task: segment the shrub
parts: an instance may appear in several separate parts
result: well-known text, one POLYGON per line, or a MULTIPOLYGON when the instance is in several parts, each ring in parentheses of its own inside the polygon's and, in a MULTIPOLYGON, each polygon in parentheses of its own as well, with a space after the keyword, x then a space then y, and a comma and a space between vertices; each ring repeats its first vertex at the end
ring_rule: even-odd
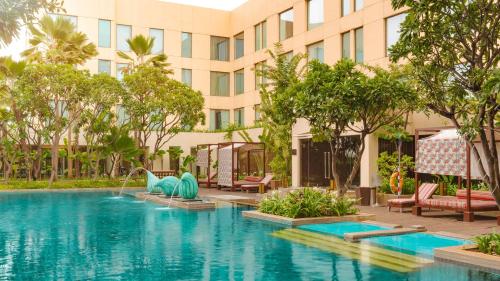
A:
MULTIPOLYGON (((409 195, 414 194, 415 190, 415 182, 414 178, 404 178, 404 182, 402 192, 402 194, 407 195, 409 195)), ((390 194, 392 193, 389 182, 389 179, 383 179, 381 185, 378 192, 390 194)))
POLYGON ((477 245, 480 252, 493 255, 500 255, 500 234, 495 233, 492 233, 488 234, 475 237, 474 239, 477 245))
MULTIPOLYGON (((384 180, 389 179, 393 172, 397 171, 398 165, 398 153, 396 152, 389 154, 386 152, 381 152, 377 160, 378 170, 378 175, 384 180)), ((407 176, 407 171, 414 168, 415 164, 414 165, 413 157, 406 155, 401 155, 401 173, 404 178, 408 177, 407 176)))
MULTIPOLYGON (((55 189, 87 188, 97 188, 116 187, 120 187, 123 185, 123 181, 119 179, 100 179, 96 180, 88 179, 72 179, 70 180, 61 180, 54 182, 50 188, 55 189)), ((0 190, 19 189, 44 189, 49 187, 48 181, 33 181, 29 182, 24 180, 12 180, 8 182, 0 182, 0 190)), ((127 187, 143 187, 146 185, 145 180, 141 178, 132 179, 127 182, 127 187)))
POLYGON ((293 218, 317 217, 322 216, 341 216, 355 214, 359 211, 355 206, 357 200, 344 197, 338 197, 331 193, 322 191, 321 189, 315 188, 305 188, 303 189, 293 191, 283 196, 278 192, 274 192, 270 195, 266 197, 260 202, 259 211, 264 213, 271 214, 293 218))

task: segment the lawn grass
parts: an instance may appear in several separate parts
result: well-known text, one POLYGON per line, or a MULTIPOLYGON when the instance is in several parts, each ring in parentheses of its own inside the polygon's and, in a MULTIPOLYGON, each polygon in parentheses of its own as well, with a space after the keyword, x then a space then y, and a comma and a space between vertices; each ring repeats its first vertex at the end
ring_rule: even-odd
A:
MULTIPOLYGON (((62 179, 53 183, 50 187, 52 189, 67 189, 90 188, 122 187, 124 179, 99 179, 95 180, 91 179, 62 179)), ((45 189, 49 188, 48 180, 34 181, 29 182, 25 180, 19 180, 9 180, 8 182, 0 181, 0 190, 32 189, 45 189)), ((131 179, 127 182, 126 187, 145 187, 146 183, 144 179, 140 178, 135 179, 131 179)))

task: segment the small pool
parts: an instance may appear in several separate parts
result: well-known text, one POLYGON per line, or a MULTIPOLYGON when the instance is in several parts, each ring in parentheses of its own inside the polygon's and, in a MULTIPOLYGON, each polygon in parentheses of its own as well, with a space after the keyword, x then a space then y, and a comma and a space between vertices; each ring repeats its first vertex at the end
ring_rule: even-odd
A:
POLYGON ((333 235, 343 238, 345 233, 365 232, 370 231, 383 230, 387 230, 391 228, 389 228, 380 226, 357 222, 336 222, 338 223, 320 224, 316 224, 304 225, 297 227, 304 230, 312 231, 324 234, 333 235))
POLYGON ((411 234, 406 234, 390 236, 374 237, 362 239, 362 242, 374 244, 397 251, 430 257, 434 257, 434 249, 439 248, 471 244, 471 241, 448 237, 425 233, 409 233, 411 234))

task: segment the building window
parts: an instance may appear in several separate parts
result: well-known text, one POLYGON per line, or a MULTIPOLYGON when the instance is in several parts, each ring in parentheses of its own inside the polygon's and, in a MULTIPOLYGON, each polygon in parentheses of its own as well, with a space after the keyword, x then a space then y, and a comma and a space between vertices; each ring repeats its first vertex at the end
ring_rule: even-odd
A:
POLYGON ((127 40, 131 38, 132 32, 132 27, 129 25, 117 25, 116 28, 117 32, 116 36, 117 36, 116 42, 117 46, 117 50, 122 51, 130 51, 130 47, 127 42, 127 40))
POLYGON ((229 59, 229 38, 224 37, 212 36, 211 37, 211 60, 226 61, 230 60, 229 59))
POLYGON ((363 29, 362 27, 355 30, 355 61, 361 63, 364 61, 364 57, 363 38, 363 29))
POLYGON ((234 124, 239 127, 244 127, 245 124, 244 119, 244 108, 236 108, 238 109, 234 109, 234 124))
POLYGON ((256 25, 255 26, 255 51, 257 51, 267 47, 267 32, 266 21, 264 21, 256 25))
POLYGON ((386 55, 388 55, 388 49, 394 45, 399 39, 400 35, 400 31, 401 25, 404 21, 406 17, 407 13, 405 13, 390 17, 386 19, 386 55))
POLYGON ((244 92, 244 69, 241 69, 234 72, 234 89, 235 95, 243 94, 244 92))
POLYGON ((350 52, 350 31, 346 32, 341 35, 342 41, 342 58, 349 58, 351 57, 350 52))
POLYGON ((121 126, 128 123, 129 121, 130 116, 128 114, 124 106, 120 104, 119 103, 116 107, 117 123, 121 126))
POLYGON ((210 72, 211 77, 210 84, 210 89, 211 87, 210 94, 212 96, 229 96, 229 73, 223 72, 210 72))
POLYGON ((254 104, 254 115, 255 113, 254 119, 256 123, 260 121, 261 119, 260 104, 256 104, 255 106, 254 104))
POLYGON ((257 73, 264 71, 265 67, 265 61, 263 61, 256 64, 255 65, 254 70, 255 68, 254 74, 255 72, 255 89, 258 90, 260 89, 260 86, 266 82, 265 76, 260 74, 263 74, 261 73, 257 73))
POLYGON ((225 129, 228 127, 229 123, 229 110, 219 110, 213 109, 211 110, 210 111, 210 124, 209 129, 212 130, 218 130, 225 129))
MULTIPOLYGON (((170 153, 168 154, 169 158, 169 170, 174 171, 179 171, 180 169, 180 155, 176 156, 174 153, 170 153)), ((182 148, 179 146, 169 146, 168 152, 169 151, 178 151, 182 148)))
POLYGON ((321 62, 324 62, 324 50, 323 41, 310 45, 307 47, 308 59, 310 61, 315 59, 321 62))
POLYGON ((181 34, 181 42, 182 40, 181 47, 181 56, 185 58, 191 58, 192 56, 192 35, 191 33, 183 32, 181 34))
POLYGON ((190 69, 182 69, 182 82, 187 85, 187 86, 192 87, 192 70, 190 69))
POLYGON ((285 40, 293 36, 293 26, 294 16, 293 9, 290 9, 280 14, 279 18, 280 20, 279 24, 280 34, 280 41, 285 40))
POLYGON ((357 11, 361 10, 363 8, 364 4, 364 0, 355 0, 354 2, 355 6, 354 4, 354 10, 357 11))
POLYGON ((120 81, 122 81, 124 76, 124 74, 123 69, 129 66, 128 65, 127 63, 117 63, 116 68, 116 78, 120 81))
POLYGON ((75 28, 76 30, 78 27, 78 18, 77 16, 65 15, 49 13, 48 15, 54 20, 58 19, 56 18, 61 18, 67 20, 71 22, 75 28))
POLYGON ((98 62, 98 73, 108 73, 106 74, 111 75, 111 61, 109 60, 103 60, 99 59, 98 62))
POLYGON ((243 56, 244 54, 244 33, 242 32, 234 36, 234 59, 237 59, 243 56))
POLYGON ((149 36, 152 38, 154 38, 154 41, 152 51, 153 54, 160 54, 164 53, 164 30, 162 29, 157 29, 151 28, 149 31, 149 36))
POLYGON ((111 22, 112 21, 99 19, 98 24, 98 46, 101 47, 106 48, 110 48, 111 46, 111 22))
POLYGON ((309 0, 307 3, 307 13, 308 27, 307 25, 308 30, 310 30, 322 25, 324 21, 324 15, 323 0, 309 0))
POLYGON ((350 4, 351 0, 342 0, 341 3, 342 8, 341 6, 341 8, 342 16, 346 16, 350 14, 350 4))

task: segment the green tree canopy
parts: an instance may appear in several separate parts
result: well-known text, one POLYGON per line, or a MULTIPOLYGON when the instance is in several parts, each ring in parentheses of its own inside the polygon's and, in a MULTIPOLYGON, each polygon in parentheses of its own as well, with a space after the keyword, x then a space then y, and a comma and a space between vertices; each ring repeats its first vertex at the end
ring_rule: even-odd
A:
POLYGON ((417 1, 405 0, 391 0, 394 8, 409 7, 408 15, 402 26, 400 39, 390 50, 391 60, 396 61, 403 59, 408 61, 412 68, 412 75, 415 81, 415 86, 422 102, 432 111, 450 120, 466 138, 476 159, 480 159, 478 149, 472 142, 478 136, 481 141, 480 146, 486 156, 477 163, 483 180, 490 188, 500 206, 500 170, 495 132, 498 128, 496 122, 500 108, 498 101, 498 88, 487 87, 488 81, 494 81, 498 73, 498 65, 500 57, 500 6, 498 0, 476 0, 470 1, 442 0, 438 1, 426 0, 417 1))
POLYGON ((131 56, 125 52, 119 50, 117 53, 119 57, 128 61, 129 65, 123 70, 126 74, 132 71, 137 67, 142 65, 149 66, 154 66, 159 68, 163 70, 166 74, 170 74, 173 72, 167 68, 171 65, 167 61, 167 56, 164 54, 153 54, 154 42, 155 38, 149 37, 140 34, 130 39, 127 39, 127 43, 129 46, 134 56, 131 56))

